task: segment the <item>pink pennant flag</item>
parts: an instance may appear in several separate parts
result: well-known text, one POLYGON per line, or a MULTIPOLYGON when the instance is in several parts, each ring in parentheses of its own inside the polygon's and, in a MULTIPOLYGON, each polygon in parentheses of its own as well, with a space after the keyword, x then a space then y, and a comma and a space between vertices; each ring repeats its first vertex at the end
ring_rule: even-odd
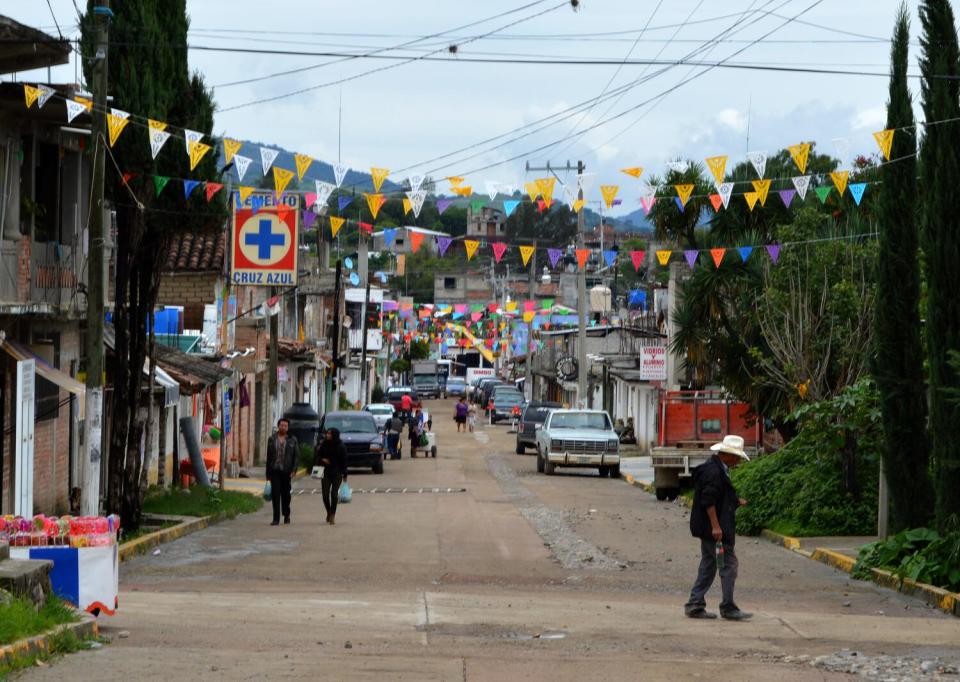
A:
POLYGON ((719 194, 709 194, 709 199, 716 213, 719 211, 723 203, 722 198, 719 194))
POLYGON ((507 244, 503 242, 495 242, 491 244, 494 254, 496 263, 499 263, 505 252, 507 248, 507 244))
POLYGON ((634 250, 630 252, 631 260, 635 269, 635 272, 637 272, 642 264, 645 258, 645 250, 634 250))
POLYGON ((536 308, 536 302, 529 300, 524 302, 524 312, 535 312, 536 308))
POLYGON ((465 314, 467 311, 467 305, 465 304, 455 304, 454 307, 455 312, 459 314, 465 314))
POLYGON ((480 312, 473 312, 475 313, 471 313, 471 319, 473 322, 477 322, 481 320, 484 313, 480 312))
POLYGON ((771 245, 767 245, 766 249, 773 264, 777 263, 779 257, 780 249, 781 248, 779 244, 773 244, 771 245))
POLYGON ((686 250, 683 252, 689 267, 693 268, 696 263, 699 254, 699 250, 686 250))
POLYGON ((312 192, 306 192, 304 196, 305 196, 305 202, 308 207, 312 207, 316 202, 319 194, 312 192))
POLYGON ((639 200, 644 210, 645 214, 649 214, 656 201, 655 195, 650 197, 644 197, 639 200))

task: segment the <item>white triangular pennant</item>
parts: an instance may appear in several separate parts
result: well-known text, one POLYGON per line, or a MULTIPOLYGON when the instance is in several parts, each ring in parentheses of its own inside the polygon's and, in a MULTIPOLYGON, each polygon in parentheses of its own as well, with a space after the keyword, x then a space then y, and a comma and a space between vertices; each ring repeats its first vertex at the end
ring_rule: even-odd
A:
POLYGON ((585 197, 592 188, 595 180, 595 174, 577 174, 577 183, 578 189, 582 190, 585 197))
POLYGON ((157 155, 171 135, 164 130, 156 129, 149 130, 152 158, 156 159, 157 155))
POLYGON ((426 192, 422 190, 418 190, 405 193, 410 201, 412 211, 414 212, 415 218, 418 218, 426 196, 426 192))
POLYGON ((185 141, 185 147, 187 155, 190 155, 193 144, 201 141, 203 137, 203 133, 186 129, 184 129, 185 141))
POLYGON ((750 161, 760 178, 763 178, 765 173, 765 168, 767 160, 767 153, 764 151, 753 151, 746 154, 747 159, 750 161))
POLYGON ((248 157, 239 154, 235 154, 233 158, 238 177, 238 181, 242 181, 248 168, 252 161, 252 159, 248 157))
POLYGON ((72 122, 78 115, 86 110, 86 106, 83 104, 69 98, 65 100, 67 112, 67 123, 72 122))
POLYGON ((486 181, 485 183, 486 191, 491 201, 495 200, 496 196, 499 192, 500 186, 498 182, 492 181, 486 181))
POLYGON ((811 176, 807 175, 808 176, 797 176, 792 178, 793 184, 801 200, 805 200, 805 195, 809 187, 811 176))
POLYGON ((566 198, 568 204, 572 207, 574 203, 578 198, 578 193, 572 186, 568 185, 563 185, 563 193, 566 198))
POLYGON ((314 205, 325 206, 333 192, 336 188, 333 184, 317 180, 315 183, 317 197, 314 205))
POLYGON ((333 169, 335 178, 335 183, 337 188, 340 188, 346 175, 349 170, 349 167, 338 163, 333 165, 333 169))
POLYGON ((416 174, 408 176, 408 180, 410 187, 410 192, 416 192, 420 190, 424 180, 425 176, 421 174, 416 174))
POLYGON ((684 161, 672 161, 667 163, 667 167, 672 171, 679 173, 685 173, 689 167, 689 163, 684 161))
POLYGON ((260 147, 260 150, 263 176, 265 176, 279 154, 279 151, 263 147, 260 147))
POLYGON ((40 91, 40 94, 38 98, 38 107, 41 108, 44 106, 55 93, 54 89, 42 84, 37 86, 40 91))
POLYGON ((725 182, 717 186, 718 193, 721 197, 722 203, 725 209, 727 208, 734 188, 734 183, 730 182, 725 182))

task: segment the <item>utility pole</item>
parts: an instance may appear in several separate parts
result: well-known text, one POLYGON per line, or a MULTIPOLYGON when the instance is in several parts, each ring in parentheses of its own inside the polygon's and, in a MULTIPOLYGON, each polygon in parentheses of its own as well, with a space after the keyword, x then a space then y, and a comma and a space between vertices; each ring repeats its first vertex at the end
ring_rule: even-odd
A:
POLYGON ((94 99, 92 115, 93 157, 92 190, 93 208, 88 231, 88 256, 89 260, 87 290, 86 375, 85 416, 83 428, 85 454, 81 459, 81 514, 91 516, 99 515, 100 501, 100 478, 102 441, 104 353, 105 263, 104 216, 106 209, 104 198, 108 65, 109 22, 113 15, 108 0, 96 0, 93 9, 96 24, 92 87, 94 99))
MULTIPOLYGON (((276 414, 278 397, 278 352, 279 330, 279 312, 269 315, 269 325, 268 382, 270 413, 270 423, 267 429, 272 429, 280 415, 276 414)), ((270 291, 270 302, 278 297, 277 286, 271 286, 270 291)), ((280 305, 278 300, 275 305, 280 305)))
MULTIPOLYGON (((587 378, 586 351, 586 327, 587 309, 585 268, 579 268, 577 287, 577 304, 579 319, 579 324, 577 342, 577 379, 578 383, 577 394, 577 402, 579 407, 585 407, 587 403, 587 378)), ((578 214, 577 245, 578 250, 584 248, 584 238, 585 226, 584 211, 582 207, 578 214)), ((531 167, 527 162, 526 171, 546 171, 552 173, 556 177, 556 170, 572 171, 572 166, 568 160, 565 168, 554 168, 548 163, 543 167, 531 167)), ((576 167, 578 179, 578 199, 582 201, 584 197, 582 179, 585 169, 584 161, 578 161, 576 167)))
MULTIPOLYGON (((529 402, 533 400, 532 353, 533 323, 531 319, 527 324, 527 333, 526 340, 527 346, 525 354, 525 367, 524 394, 529 402)), ((528 289, 531 300, 535 300, 534 291, 536 284, 536 267, 537 263, 536 252, 537 242, 535 239, 533 243, 534 250, 530 259, 528 275, 528 289)))
POLYGON ((368 402, 367 392, 368 388, 368 370, 366 365, 368 345, 367 336, 367 316, 368 304, 370 296, 370 282, 367 278, 365 290, 365 294, 361 310, 362 323, 361 327, 362 333, 362 346, 360 376, 360 388, 361 407, 368 402))
POLYGON ((327 411, 336 410, 339 403, 339 378, 340 356, 339 352, 340 340, 340 331, 343 320, 339 319, 342 269, 342 260, 338 258, 335 268, 335 278, 334 297, 331 315, 332 327, 332 368, 333 376, 331 398, 327 411))

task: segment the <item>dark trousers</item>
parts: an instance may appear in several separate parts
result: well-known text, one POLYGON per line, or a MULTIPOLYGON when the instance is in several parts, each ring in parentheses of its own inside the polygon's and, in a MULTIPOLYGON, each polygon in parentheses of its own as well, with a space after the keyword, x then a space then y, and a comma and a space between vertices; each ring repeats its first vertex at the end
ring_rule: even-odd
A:
POLYGON ((387 434, 387 440, 388 450, 392 459, 399 459, 400 455, 399 451, 400 433, 395 433, 391 432, 387 434))
POLYGON ((291 475, 281 472, 270 472, 269 477, 271 485, 271 497, 273 512, 273 522, 280 522, 281 510, 285 520, 290 518, 291 490, 291 475))
MULTIPOLYGON (((712 539, 701 539, 701 558, 697 577, 690 594, 689 600, 685 605, 685 612, 689 613, 705 609, 706 605, 705 596, 713 583, 717 572, 716 555, 716 542, 712 539)), ((739 610, 734 601, 734 589, 738 571, 738 561, 735 551, 734 545, 724 542, 724 567, 719 570, 722 592, 722 597, 719 608, 721 613, 726 613, 739 610)))
POLYGON ((335 514, 339 498, 339 490, 343 479, 340 474, 328 473, 325 471, 321 481, 321 490, 324 505, 328 514, 335 514))

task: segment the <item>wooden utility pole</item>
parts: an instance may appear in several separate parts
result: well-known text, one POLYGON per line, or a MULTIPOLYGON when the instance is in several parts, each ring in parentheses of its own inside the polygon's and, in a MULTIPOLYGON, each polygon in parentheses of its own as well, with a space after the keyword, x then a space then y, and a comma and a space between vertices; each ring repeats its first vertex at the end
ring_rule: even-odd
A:
POLYGON ((363 301, 361 311, 362 322, 361 326, 362 340, 362 347, 360 373, 360 398, 361 406, 368 404, 368 379, 369 373, 366 365, 367 359, 368 344, 367 335, 367 314, 370 295, 370 282, 368 278, 366 282, 364 301, 363 301))
MULTIPOLYGON (((278 395, 278 352, 279 330, 279 312, 269 314, 269 325, 268 380, 270 410, 268 414, 271 421, 268 428, 272 429, 280 415, 276 414, 278 395)), ((270 290, 270 301, 278 297, 277 286, 272 286, 270 290)), ((279 300, 275 303, 279 306, 279 300)))
POLYGON ((340 340, 340 331, 343 321, 339 316, 340 305, 342 268, 342 261, 339 257, 336 262, 334 296, 331 319, 332 323, 332 370, 333 374, 331 402, 328 406, 328 411, 337 410, 339 403, 339 378, 340 356, 339 352, 340 340))
POLYGON ((96 26, 92 86, 94 101, 92 116, 92 207, 88 231, 86 370, 85 416, 83 430, 85 452, 81 458, 81 514, 91 516, 99 514, 100 500, 100 477, 103 424, 104 322, 105 294, 105 257, 104 220, 106 209, 104 197, 105 169, 105 152, 107 128, 108 48, 110 20, 113 16, 108 0, 96 0, 93 9, 96 26))

